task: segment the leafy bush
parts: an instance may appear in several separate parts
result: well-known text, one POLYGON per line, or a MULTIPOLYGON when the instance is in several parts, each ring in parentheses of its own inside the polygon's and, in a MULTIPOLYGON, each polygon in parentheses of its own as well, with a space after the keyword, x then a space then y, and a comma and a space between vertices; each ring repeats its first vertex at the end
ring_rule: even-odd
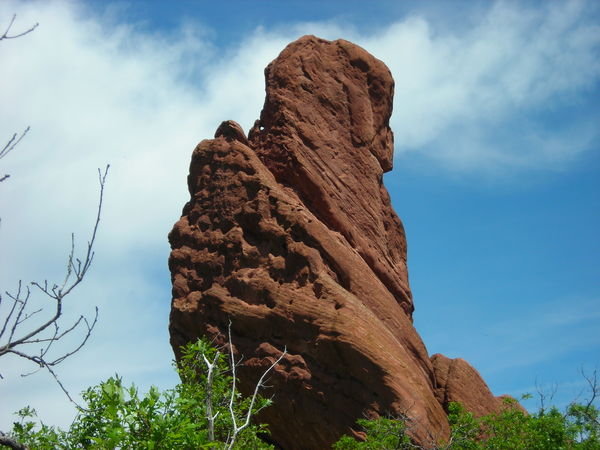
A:
POLYGON ((537 413, 529 414, 518 408, 515 399, 506 399, 504 408, 500 412, 476 418, 459 404, 453 403, 449 405, 449 419, 452 431, 451 448, 466 449, 600 449, 598 414, 598 409, 592 404, 585 405, 573 403, 562 414, 555 406, 546 411, 543 407, 537 413))
POLYGON ((332 446, 336 450, 347 450, 362 449, 369 450, 414 448, 411 443, 410 439, 406 434, 406 426, 404 421, 386 418, 381 418, 374 420, 360 419, 356 422, 363 430, 365 434, 365 440, 360 442, 349 436, 344 436, 332 446))
POLYGON ((440 442, 427 447, 420 447, 410 441, 408 436, 406 422, 387 418, 381 418, 374 420, 358 420, 357 424, 361 426, 366 435, 364 442, 360 442, 348 436, 343 437, 333 446, 337 450, 364 449, 399 449, 420 448, 470 450, 490 449, 515 450, 600 449, 600 436, 599 409, 590 402, 586 404, 572 403, 563 414, 555 406, 546 411, 543 407, 536 413, 528 414, 519 407, 514 399, 506 399, 504 408, 499 412, 477 418, 458 403, 449 403, 448 416, 451 428, 451 438, 446 442, 440 442))
POLYGON ((235 391, 235 385, 226 355, 211 347, 207 341, 200 340, 183 348, 181 363, 177 370, 182 381, 175 388, 161 392, 153 386, 145 395, 140 395, 136 386, 125 387, 120 376, 112 377, 96 386, 89 388, 82 394, 86 407, 82 409, 67 431, 37 423, 35 410, 28 407, 17 412, 20 420, 14 424, 11 436, 14 440, 33 449, 176 449, 227 448, 273 448, 259 439, 258 434, 267 432, 266 426, 249 424, 245 427, 241 426, 252 414, 269 405, 271 401, 258 396, 245 398, 235 391))

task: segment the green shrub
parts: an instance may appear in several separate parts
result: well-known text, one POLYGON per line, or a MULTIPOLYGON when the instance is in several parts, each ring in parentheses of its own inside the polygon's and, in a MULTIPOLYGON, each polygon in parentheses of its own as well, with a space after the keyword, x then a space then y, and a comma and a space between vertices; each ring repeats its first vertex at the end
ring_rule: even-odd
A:
POLYGON ((136 386, 125 387, 120 376, 112 377, 96 386, 87 389, 82 395, 85 405, 67 431, 37 423, 36 413, 31 407, 24 408, 17 413, 20 420, 14 424, 10 437, 32 449, 146 449, 150 450, 167 449, 238 448, 273 448, 259 439, 258 434, 268 432, 266 426, 249 424, 234 437, 234 419, 238 429, 248 416, 269 405, 271 401, 257 396, 254 402, 235 391, 232 375, 227 359, 227 355, 219 352, 204 340, 200 340, 183 348, 181 363, 177 370, 182 381, 175 388, 161 392, 153 386, 145 395, 140 395, 136 386), (214 367, 213 376, 209 378, 207 369, 211 363, 214 367), (214 420, 208 420, 209 409, 214 420))
POLYGON ((357 423, 365 433, 365 440, 361 442, 349 436, 344 436, 332 446, 336 450, 342 450, 367 449, 371 450, 394 449, 405 449, 412 448, 410 439, 406 434, 406 426, 404 421, 385 418, 380 418, 375 420, 359 419, 357 423))
MULTIPOLYGON (((514 399, 506 399, 504 408, 499 412, 477 418, 458 403, 450 403, 448 409, 448 417, 451 428, 451 438, 446 442, 442 442, 426 447, 420 447, 411 442, 406 433, 407 429, 404 421, 381 418, 374 420, 357 420, 366 435, 364 442, 360 442, 349 436, 342 437, 334 446, 336 450, 359 449, 396 449, 419 448, 470 450, 488 449, 507 450, 519 450, 600 449, 600 438, 599 409, 592 404, 594 397, 586 404, 572 403, 562 414, 555 406, 546 411, 543 407, 536 413, 528 414, 519 407, 514 399)), ((411 423, 415 428, 418 424, 411 423)))

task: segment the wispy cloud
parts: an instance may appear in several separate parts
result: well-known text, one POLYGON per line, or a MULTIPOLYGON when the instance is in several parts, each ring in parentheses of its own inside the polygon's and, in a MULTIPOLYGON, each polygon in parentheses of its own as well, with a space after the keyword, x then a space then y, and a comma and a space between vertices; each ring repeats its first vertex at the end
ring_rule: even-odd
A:
POLYGON ((598 6, 590 2, 571 1, 542 3, 533 8, 506 2, 497 2, 480 16, 473 28, 438 33, 423 17, 413 17, 384 29, 382 33, 365 39, 365 46, 379 56, 390 66, 396 81, 396 92, 394 122, 397 149, 401 152, 420 152, 424 158, 442 163, 450 170, 494 170, 510 168, 557 167, 598 143, 598 114, 594 101, 585 97, 597 88, 600 71, 600 28, 597 24, 598 6), (563 108, 581 108, 586 112, 554 120, 549 117, 552 111, 563 108))

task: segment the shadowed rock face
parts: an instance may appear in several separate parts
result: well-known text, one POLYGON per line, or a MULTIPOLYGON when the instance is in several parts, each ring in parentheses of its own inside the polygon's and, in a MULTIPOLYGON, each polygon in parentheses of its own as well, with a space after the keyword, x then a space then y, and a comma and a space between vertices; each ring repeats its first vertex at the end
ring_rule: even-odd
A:
MULTIPOLYGON (((446 400, 459 401, 469 389, 469 373, 460 378, 461 389, 452 388, 449 359, 431 362, 426 349, 412 324, 413 305, 406 265, 406 240, 402 225, 392 208, 381 176, 392 167, 393 135, 389 127, 394 85, 388 67, 359 47, 342 40, 330 42, 307 35, 287 47, 266 69, 266 100, 261 116, 247 137, 235 121, 222 122, 212 140, 203 140, 193 152, 188 183, 191 198, 169 236, 172 249, 169 265, 172 274, 173 298, 170 322, 171 343, 178 357, 178 347, 203 334, 226 344, 227 324, 232 322, 232 338, 236 353, 245 357, 240 372, 242 389, 249 393, 257 379, 286 346, 288 352, 271 377, 276 403, 261 414, 260 420, 268 422, 274 442, 286 449, 327 449, 342 434, 352 432, 357 418, 385 414, 407 414, 419 423, 411 431, 416 441, 426 444, 430 439, 447 437, 446 400)), ((487 389, 476 401, 496 409, 497 401, 487 389)))

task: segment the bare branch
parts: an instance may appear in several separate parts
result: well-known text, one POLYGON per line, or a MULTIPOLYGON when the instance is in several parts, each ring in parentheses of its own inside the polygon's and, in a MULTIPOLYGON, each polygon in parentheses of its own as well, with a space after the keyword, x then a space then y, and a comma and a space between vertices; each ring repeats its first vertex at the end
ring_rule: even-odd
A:
POLYGON ((551 402, 553 399, 558 389, 558 384, 553 384, 549 390, 539 385, 537 379, 535 381, 535 387, 538 394, 540 405, 540 414, 543 415, 545 411, 546 401, 551 402))
POLYGON ((281 354, 262 375, 256 384, 246 415, 245 419, 242 425, 238 426, 237 423, 234 410, 234 402, 236 395, 236 372, 235 374, 236 363, 233 351, 233 345, 231 335, 231 323, 230 321, 228 328, 231 367, 232 373, 232 387, 229 405, 229 409, 231 417, 233 429, 227 444, 227 449, 232 449, 240 432, 249 426, 251 418, 253 413, 254 405, 258 396, 259 391, 264 385, 265 379, 269 373, 283 358, 287 352, 286 347, 281 354))
POLYGON ((588 384, 588 387, 591 395, 586 404, 584 408, 583 413, 587 419, 593 422, 598 426, 600 426, 600 420, 591 413, 591 409, 593 405, 596 400, 600 395, 600 387, 598 384, 597 369, 593 369, 592 375, 587 375, 582 367, 580 370, 581 374, 588 384))
POLYGON ((80 322, 83 318, 83 323, 85 323, 87 329, 84 337, 76 348, 73 350, 64 354, 60 357, 54 360, 51 364, 53 366, 59 364, 67 358, 76 353, 86 344, 93 330, 96 325, 98 318, 98 308, 96 305, 95 309, 95 313, 93 321, 90 326, 88 319, 81 315, 80 318, 73 327, 66 331, 61 334, 58 339, 60 339, 68 333, 72 331, 80 322))
POLYGON ((85 408, 84 408, 77 403, 71 396, 69 392, 62 383, 57 375, 54 371, 52 367, 48 366, 46 366, 46 368, 50 373, 52 375, 56 382, 72 404, 79 410, 81 411, 85 411, 85 408))
POLYGON ((21 37, 32 32, 33 30, 39 26, 39 23, 35 23, 35 24, 25 31, 17 34, 11 35, 9 35, 11 29, 13 25, 16 18, 16 14, 13 14, 13 15, 8 26, 4 32, 0 37, 0 41, 4 40, 5 39, 13 39, 21 37))
MULTIPOLYGON (((15 335, 19 332, 26 321, 42 311, 42 308, 31 312, 26 311, 31 292, 27 286, 25 297, 21 297, 23 283, 19 280, 16 294, 5 293, 12 303, 0 331, 0 356, 11 353, 30 361, 39 367, 47 369, 70 401, 80 409, 82 409, 73 399, 56 374, 53 367, 78 351, 85 345, 97 321, 99 308, 95 307, 95 316, 91 326, 86 318, 82 316, 70 327, 60 334, 59 320, 62 313, 62 301, 82 280, 90 266, 93 259, 92 249, 96 235, 101 212, 104 186, 109 166, 107 165, 103 176, 99 169, 100 191, 100 199, 98 205, 97 215, 91 239, 88 243, 88 247, 83 267, 78 259, 78 268, 76 280, 67 287, 68 281, 73 267, 72 260, 74 252, 74 238, 72 238, 72 247, 65 282, 60 290, 52 289, 52 294, 48 290, 48 285, 46 280, 43 287, 37 282, 31 283, 40 289, 44 293, 56 301, 56 311, 51 319, 29 332, 15 339, 15 335), (45 359, 52 345, 76 329, 80 323, 85 323, 87 330, 85 336, 76 348, 49 362, 45 359), (44 348, 40 349, 40 356, 34 356, 18 348, 37 343, 48 343, 44 348), (52 335, 43 338, 42 334, 51 324, 54 329, 52 335), (6 343, 2 345, 3 338, 7 330, 11 330, 6 343)), ((0 159, 9 154, 20 142, 30 130, 29 126, 19 135, 15 132, 0 151, 0 159)), ((0 41, 7 39, 14 39, 27 35, 38 27, 38 22, 24 31, 11 34, 11 29, 17 17, 14 13, 4 33, 0 37, 0 41)), ((17 450, 27 450, 27 447, 0 431, 0 445, 17 450)), ((11 175, 5 174, 0 176, 0 182, 7 180, 11 175)), ((4 302, 0 294, 0 308, 4 302)))
MULTIPOLYGON (((8 297, 14 300, 10 311, 5 320, 5 321, 1 331, 0 329, 0 339, 1 339, 6 330, 6 328, 10 321, 11 317, 20 301, 19 301, 13 297, 12 297, 10 293, 6 292, 6 295, 10 296, 8 297)), ((21 288, 21 281, 19 281, 18 286, 18 292, 17 297, 18 299, 19 295, 21 288)), ((0 295, 0 307, 1 305, 1 300, 2 300, 0 295)))
MULTIPOLYGON (((0 151, 0 160, 4 157, 14 149, 29 131, 30 127, 28 126, 20 135, 14 134, 0 151)), ((0 182, 2 182, 9 178, 10 176, 8 173, 0 177, 0 182)))
POLYGON ((213 385, 214 375, 215 374, 214 369, 217 368, 217 363, 220 355, 221 354, 217 351, 213 360, 212 363, 208 360, 204 354, 202 354, 203 359, 207 367, 208 373, 207 372, 206 393, 206 415, 208 422, 209 441, 215 441, 214 426, 215 421, 218 416, 219 412, 213 414, 213 393, 212 389, 213 385))
POLYGON ((591 394, 591 396, 587 403, 586 408, 586 412, 590 409, 594 402, 597 396, 600 395, 600 386, 598 386, 597 374, 597 370, 596 368, 589 377, 585 372, 583 368, 580 371, 582 375, 588 384, 591 394))
MULTIPOLYGON (((70 400, 79 408, 60 381, 53 368, 66 359, 79 351, 87 342, 98 320, 98 310, 96 306, 93 320, 89 320, 85 316, 81 316, 64 329, 60 322, 63 311, 63 301, 84 278, 93 260, 93 248, 97 234, 102 209, 105 183, 109 168, 108 164, 104 171, 98 170, 100 192, 96 216, 91 237, 87 244, 85 256, 82 260, 75 258, 75 248, 73 236, 66 270, 67 274, 60 288, 55 284, 50 288, 47 281, 30 283, 38 290, 55 302, 55 308, 52 316, 39 325, 23 330, 24 323, 43 310, 28 311, 29 302, 32 292, 28 286, 24 290, 20 280, 15 294, 6 292, 7 299, 13 300, 0 331, 0 356, 10 353, 32 362, 38 368, 35 372, 41 369, 47 369, 70 400), (83 337, 73 350, 63 352, 60 356, 49 358, 50 349, 54 344, 83 326, 83 337), (44 344, 37 354, 30 353, 26 348, 33 344, 44 344)), ((32 374, 28 373, 23 376, 32 374)))
POLYGON ((29 126, 18 136, 16 132, 13 135, 5 145, 0 152, 0 160, 4 157, 14 149, 30 130, 29 126))

